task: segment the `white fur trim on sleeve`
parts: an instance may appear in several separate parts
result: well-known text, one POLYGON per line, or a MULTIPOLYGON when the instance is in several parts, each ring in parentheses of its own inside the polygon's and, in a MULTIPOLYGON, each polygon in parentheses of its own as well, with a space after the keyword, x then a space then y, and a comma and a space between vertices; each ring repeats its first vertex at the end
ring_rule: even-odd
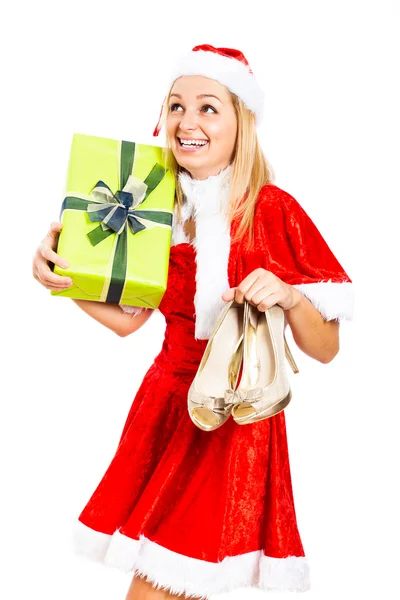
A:
POLYGON ((138 315, 142 312, 143 308, 144 307, 139 307, 121 304, 119 304, 119 305, 123 312, 132 314, 132 317, 134 317, 138 315))
POLYGON ((334 282, 330 281, 304 284, 296 284, 292 286, 297 289, 312 302, 322 315, 326 321, 336 319, 340 321, 343 319, 352 320, 354 309, 354 292, 352 282, 334 282))

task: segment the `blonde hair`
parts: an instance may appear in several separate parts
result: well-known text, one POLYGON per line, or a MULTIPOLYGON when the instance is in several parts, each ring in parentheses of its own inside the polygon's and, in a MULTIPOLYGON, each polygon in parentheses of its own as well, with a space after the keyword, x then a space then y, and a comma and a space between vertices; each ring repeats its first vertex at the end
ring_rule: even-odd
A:
MULTIPOLYGON (((260 189, 266 184, 273 182, 275 177, 274 171, 264 155, 258 140, 254 115, 244 104, 238 96, 228 90, 234 107, 237 120, 237 137, 232 162, 232 176, 231 191, 228 206, 227 216, 229 223, 236 217, 241 217, 237 231, 231 242, 239 241, 248 234, 246 247, 250 247, 254 241, 254 212, 260 189)), ((170 141, 167 134, 167 144, 168 160, 176 180, 176 191, 175 196, 177 208, 177 218, 181 219, 181 208, 183 201, 183 194, 180 184, 178 174, 182 169, 170 151, 170 141)), ((161 115, 160 126, 162 127, 166 120, 169 109, 172 84, 164 103, 163 110, 161 115)))

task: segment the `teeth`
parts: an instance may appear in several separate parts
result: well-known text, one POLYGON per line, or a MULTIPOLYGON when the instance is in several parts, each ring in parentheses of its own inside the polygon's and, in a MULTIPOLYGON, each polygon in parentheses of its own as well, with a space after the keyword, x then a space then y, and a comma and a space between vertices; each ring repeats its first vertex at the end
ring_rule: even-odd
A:
POLYGON ((207 141, 193 140, 180 140, 182 145, 193 145, 202 146, 206 145, 207 141))

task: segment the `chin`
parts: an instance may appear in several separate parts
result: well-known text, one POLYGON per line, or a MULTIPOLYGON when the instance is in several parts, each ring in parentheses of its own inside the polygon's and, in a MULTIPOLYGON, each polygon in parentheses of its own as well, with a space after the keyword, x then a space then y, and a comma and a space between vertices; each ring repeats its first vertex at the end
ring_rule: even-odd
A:
POLYGON ((208 161, 206 162, 191 160, 193 161, 187 160, 189 161, 182 161, 178 163, 180 166, 184 168, 190 172, 193 170, 198 171, 196 170, 202 169, 208 165, 208 161))
POLYGON ((209 162, 209 157, 204 157, 196 156, 193 154, 182 155, 182 153, 178 153, 174 156, 179 164, 184 164, 201 165, 205 164, 209 162))

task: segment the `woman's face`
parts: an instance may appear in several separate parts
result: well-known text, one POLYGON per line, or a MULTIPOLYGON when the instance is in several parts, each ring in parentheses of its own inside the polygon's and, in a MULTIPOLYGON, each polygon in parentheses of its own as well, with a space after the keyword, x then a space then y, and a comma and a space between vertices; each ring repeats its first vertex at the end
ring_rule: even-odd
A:
POLYGON ((172 151, 179 165, 187 169, 194 179, 205 179, 211 175, 215 175, 228 166, 232 159, 236 141, 237 129, 237 121, 234 107, 228 89, 213 79, 195 75, 196 76, 182 76, 175 81, 172 89, 166 122, 166 130, 172 151), (198 143, 188 144, 191 140, 198 143), (182 145, 182 141, 186 141, 186 145, 182 145))

